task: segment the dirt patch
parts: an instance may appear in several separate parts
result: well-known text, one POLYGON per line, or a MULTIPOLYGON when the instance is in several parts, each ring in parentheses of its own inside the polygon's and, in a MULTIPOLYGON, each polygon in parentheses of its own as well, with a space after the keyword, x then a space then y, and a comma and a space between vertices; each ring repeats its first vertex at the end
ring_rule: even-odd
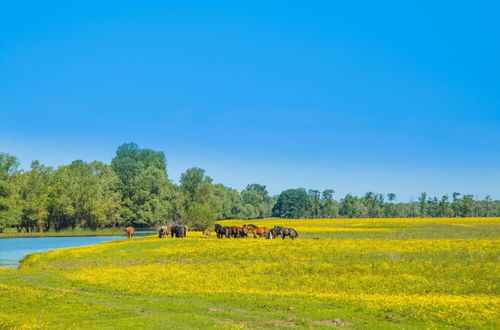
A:
POLYGON ((215 312, 222 311, 222 309, 218 308, 208 308, 208 311, 211 312, 215 312))
POLYGON ((314 321, 314 323, 326 326, 335 327, 346 327, 350 325, 350 323, 348 322, 343 321, 340 319, 336 319, 332 320, 328 320, 314 321))
POLYGON ((298 326, 294 323, 289 321, 278 321, 280 322, 275 322, 274 325, 276 327, 296 327, 298 326))

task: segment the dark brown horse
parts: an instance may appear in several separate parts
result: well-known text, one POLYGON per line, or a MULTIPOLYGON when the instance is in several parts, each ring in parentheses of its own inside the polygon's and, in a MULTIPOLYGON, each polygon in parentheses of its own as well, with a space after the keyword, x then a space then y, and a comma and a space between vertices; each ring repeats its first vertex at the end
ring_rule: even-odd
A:
POLYGON ((125 232, 128 238, 131 238, 134 234, 135 230, 134 227, 130 226, 125 228, 125 232))
POLYGON ((231 237, 231 231, 229 227, 225 226, 224 227, 219 224, 215 224, 215 226, 214 230, 217 234, 217 238, 219 238, 220 239, 224 237, 229 238, 231 237))
POLYGON ((186 226, 178 225, 174 225, 170 227, 171 231, 171 237, 174 238, 174 237, 181 238, 186 237, 187 235, 188 228, 186 226))
POLYGON ((296 238, 298 238, 298 234, 296 230, 292 228, 285 228, 280 226, 276 226, 272 229, 275 231, 281 236, 283 240, 284 240, 286 236, 288 236, 293 240, 296 238))
POLYGON ((254 236, 254 238, 257 238, 257 236, 260 238, 268 236, 269 230, 267 227, 258 227, 254 225, 250 224, 251 225, 244 225, 243 228, 245 228, 252 232, 254 236))
POLYGON ((278 231, 274 228, 272 228, 272 230, 271 228, 266 236, 266 239, 274 239, 278 237, 279 237, 279 235, 278 231))
POLYGON ((248 228, 244 227, 231 226, 230 229, 231 234, 234 238, 243 237, 247 237, 248 235, 248 228))

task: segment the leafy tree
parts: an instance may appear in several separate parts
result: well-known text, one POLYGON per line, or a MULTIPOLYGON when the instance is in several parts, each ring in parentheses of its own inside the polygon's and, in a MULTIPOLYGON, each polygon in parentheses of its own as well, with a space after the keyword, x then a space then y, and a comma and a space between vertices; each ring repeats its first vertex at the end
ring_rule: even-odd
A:
POLYGON ((321 195, 320 191, 314 189, 310 189, 309 191, 308 189, 308 204, 309 212, 308 216, 311 218, 318 218, 321 216, 322 212, 322 204, 321 195))
POLYGON ((52 228, 56 230, 79 227, 93 229, 120 224, 119 215, 121 195, 116 191, 119 181, 115 174, 108 165, 98 162, 93 162, 88 164, 78 159, 67 166, 60 166, 53 174, 52 188, 49 195, 49 214, 47 228, 52 228))
POLYGON ((19 163, 17 158, 6 153, 0 153, 0 232, 3 232, 4 228, 11 226, 19 222, 19 208, 16 199, 18 186, 16 180, 19 173, 18 170, 19 163))
POLYGON ((459 198, 459 197, 461 194, 457 192, 454 192, 452 195, 452 208, 454 212, 454 216, 457 217, 461 216, 461 202, 459 198))
POLYGON ((149 149, 141 149, 134 143, 127 143, 118 147, 116 154, 111 163, 112 168, 120 180, 118 186, 118 190, 121 194, 122 198, 121 216, 124 225, 146 226, 161 222, 175 220, 177 213, 174 211, 178 210, 173 203, 178 200, 176 194, 176 190, 168 179, 166 169, 166 161, 163 152, 156 151, 149 149))
POLYGON ((322 199, 321 212, 321 217, 326 218, 334 218, 338 217, 339 213, 339 207, 338 202, 333 199, 333 194, 336 192, 332 189, 327 189, 323 191, 321 195, 322 199))
POLYGON ((360 198, 357 197, 350 194, 347 194, 341 201, 340 205, 339 214, 342 216, 349 218, 359 218, 366 217, 366 209, 363 204, 360 198))
POLYGON ((427 193, 423 192, 421 194, 418 199, 420 207, 420 215, 421 217, 425 217, 426 215, 426 209, 427 197, 427 193))
POLYGON ((38 231, 42 230, 44 231, 48 229, 48 214, 50 182, 52 172, 52 168, 44 166, 37 161, 33 161, 31 165, 31 170, 22 174, 19 181, 19 201, 21 212, 21 219, 19 224, 18 222, 18 230, 26 229, 26 231, 35 229, 38 231))
POLYGON ((219 212, 217 216, 218 219, 230 219, 247 218, 245 210, 245 205, 242 197, 240 193, 236 190, 225 186, 221 184, 217 184, 213 186, 213 193, 217 200, 218 207, 217 208, 219 212))
POLYGON ((383 204, 384 202, 383 195, 379 194, 376 194, 372 192, 367 192, 369 193, 366 193, 362 200, 363 203, 367 211, 367 216, 371 218, 375 218, 380 217, 383 215, 383 204))
POLYGON ((252 219, 253 218, 264 218, 270 216, 272 211, 272 206, 271 199, 267 191, 266 186, 258 184, 250 184, 241 193, 244 203, 247 204, 247 213, 250 209, 252 219))
POLYGON ((277 201, 273 208, 272 212, 274 216, 286 218, 299 218, 307 216, 308 212, 308 196, 306 190, 303 188, 299 188, 297 189, 291 189, 283 191, 279 196, 277 201))
POLYGON ((195 167, 188 170, 181 175, 180 184, 180 189, 184 197, 184 218, 189 226, 196 228, 206 227, 209 223, 214 221, 220 213, 220 208, 221 206, 214 192, 214 186, 211 178, 205 175, 205 170, 195 167))

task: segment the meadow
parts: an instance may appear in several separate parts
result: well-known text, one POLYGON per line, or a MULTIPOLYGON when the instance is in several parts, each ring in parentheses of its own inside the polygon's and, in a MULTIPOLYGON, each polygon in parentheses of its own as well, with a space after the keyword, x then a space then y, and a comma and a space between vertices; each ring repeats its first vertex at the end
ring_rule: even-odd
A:
POLYGON ((190 232, 185 239, 159 239, 155 236, 120 240, 87 247, 64 249, 31 255, 24 259, 19 269, 0 268, 0 328, 122 328, 129 327, 152 328, 248 328, 291 327, 324 328, 334 327, 387 329, 394 328, 478 328, 491 329, 500 327, 499 266, 500 218, 380 219, 346 219, 290 220, 271 218, 251 221, 236 220, 220 221, 222 225, 239 225, 251 223, 261 226, 281 225, 295 228, 299 233, 299 240, 232 239, 200 238, 200 232, 190 232))

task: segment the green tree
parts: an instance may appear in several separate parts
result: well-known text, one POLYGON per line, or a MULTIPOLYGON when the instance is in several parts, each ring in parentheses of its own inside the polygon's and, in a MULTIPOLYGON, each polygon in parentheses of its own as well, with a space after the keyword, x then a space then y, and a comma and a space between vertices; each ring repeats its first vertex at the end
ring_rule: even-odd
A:
POLYGON ((20 212, 17 201, 17 183, 16 181, 19 173, 18 170, 19 163, 17 157, 4 153, 0 153, 0 232, 3 232, 4 228, 20 223, 20 212))
POLYGON ((383 207, 384 201, 383 196, 382 194, 378 194, 371 192, 369 192, 365 194, 365 195, 362 199, 362 203, 363 203, 367 211, 367 216, 371 218, 375 218, 380 217, 383 215, 383 207))
POLYGON ((462 216, 462 212, 461 201, 459 198, 461 194, 457 192, 454 192, 452 195, 452 208, 454 212, 454 216, 457 217, 462 216))
POLYGON ((124 225, 144 226, 167 221, 177 220, 179 217, 179 208, 175 204, 179 199, 175 188, 172 183, 168 180, 166 168, 166 161, 163 152, 140 148, 134 143, 126 143, 117 148, 116 154, 111 163, 112 168, 119 178, 118 190, 121 194, 121 216, 124 225))
POLYGON ((267 191, 266 186, 258 184, 249 184, 241 193, 244 203, 247 204, 247 210, 251 210, 252 215, 246 215, 252 218, 264 218, 270 216, 272 211, 272 206, 271 199, 267 191))
POLYGON ((426 206, 427 200, 427 193, 423 192, 424 193, 421 193, 418 199, 420 207, 420 216, 422 217, 426 217, 427 211, 426 213, 427 204, 426 206))
POLYGON ((278 197, 277 201, 273 208, 272 212, 274 216, 286 218, 297 218, 306 217, 308 213, 308 196, 306 190, 303 188, 299 188, 297 189, 291 189, 283 191, 278 197))
POLYGON ((310 189, 309 191, 308 189, 308 217, 313 218, 318 218, 321 216, 322 210, 322 204, 321 195, 320 191, 314 189, 310 189))
POLYGON ((195 167, 187 170, 181 175, 180 184, 180 189, 184 197, 184 218, 186 222, 190 227, 203 229, 215 220, 220 215, 221 205, 214 192, 214 186, 211 178, 205 175, 205 170, 195 167))
POLYGON ((21 212, 21 220, 18 226, 18 230, 21 231, 23 227, 27 231, 33 229, 46 231, 48 229, 49 201, 50 180, 53 169, 45 166, 34 160, 31 165, 31 170, 22 174, 19 181, 19 201, 21 212))
POLYGON ((79 227, 93 229, 120 224, 120 205, 121 195, 116 191, 119 181, 116 175, 109 166, 100 162, 94 162, 87 164, 79 159, 66 166, 59 167, 53 174, 52 185, 49 196, 49 214, 47 228, 52 228, 56 230, 79 227))
POLYGON ((366 217, 367 213, 365 208, 360 198, 357 197, 350 194, 347 194, 340 202, 339 214, 344 217, 351 218, 359 218, 366 217))
POLYGON ((333 194, 336 192, 332 189, 327 189, 322 192, 321 197, 322 201, 321 206, 321 217, 328 218, 337 218, 339 214, 339 207, 338 202, 333 199, 333 194))

